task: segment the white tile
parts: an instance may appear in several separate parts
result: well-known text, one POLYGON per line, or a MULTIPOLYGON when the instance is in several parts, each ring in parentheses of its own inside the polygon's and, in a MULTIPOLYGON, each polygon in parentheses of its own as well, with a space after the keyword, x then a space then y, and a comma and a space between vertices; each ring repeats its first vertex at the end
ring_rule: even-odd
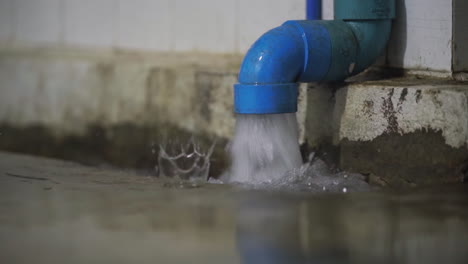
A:
POLYGON ((291 0, 287 1, 281 0, 238 0, 239 4, 238 17, 237 21, 239 26, 237 39, 240 52, 246 52, 251 45, 263 34, 270 29, 279 26, 287 20, 296 20, 305 19, 306 13, 306 5, 304 0, 291 0))
POLYGON ((173 31, 174 45, 174 50, 179 51, 189 51, 191 50, 217 52, 233 52, 235 49, 235 24, 236 18, 235 14, 236 6, 236 1, 204 0, 197 1, 189 0, 173 0, 175 14, 172 22, 175 26, 173 31))
POLYGON ((65 0, 65 22, 66 26, 65 33, 65 42, 69 45, 80 45, 102 47, 109 47, 113 45, 116 34, 116 25, 115 20, 118 3, 116 0, 65 0))
POLYGON ((144 49, 149 50, 166 51, 170 49, 171 37, 171 24, 170 0, 163 0, 159 1, 149 0, 119 0, 118 23, 118 31, 117 46, 124 48, 144 49))
POLYGON ((16 23, 16 41, 23 43, 53 43, 55 44, 59 42, 60 28, 60 0, 16 0, 15 2, 16 18, 15 25, 16 23))
POLYGON ((0 43, 5 43, 9 42, 13 39, 15 26, 14 25, 15 21, 14 20, 14 4, 13 0, 0 0, 0 43))

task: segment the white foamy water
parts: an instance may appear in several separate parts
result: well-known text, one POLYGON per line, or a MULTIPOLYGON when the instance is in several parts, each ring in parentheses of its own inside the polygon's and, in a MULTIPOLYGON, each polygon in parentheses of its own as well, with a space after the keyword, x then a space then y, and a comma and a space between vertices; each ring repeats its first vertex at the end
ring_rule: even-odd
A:
POLYGON ((236 120, 236 124, 234 137, 229 148, 232 157, 232 161, 229 180, 233 182, 250 183, 254 184, 261 183, 271 183, 280 180, 285 176, 287 172, 302 165, 302 161, 298 143, 298 127, 295 113, 287 113, 285 114, 251 115, 237 115, 236 120))

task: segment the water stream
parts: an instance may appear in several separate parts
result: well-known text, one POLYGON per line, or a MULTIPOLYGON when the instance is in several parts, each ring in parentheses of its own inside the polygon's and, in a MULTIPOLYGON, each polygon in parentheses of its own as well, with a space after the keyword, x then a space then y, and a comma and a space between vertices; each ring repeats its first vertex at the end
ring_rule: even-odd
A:
POLYGON ((250 187, 273 189, 283 189, 312 192, 342 192, 367 191, 371 189, 361 174, 335 171, 328 167, 326 163, 311 153, 303 164, 298 143, 298 126, 295 112, 286 114, 256 115, 238 115, 236 125, 234 137, 229 148, 232 160, 229 178, 229 182, 246 184, 250 187))
POLYGON ((302 165, 302 161, 299 149, 298 140, 298 127, 295 113, 287 113, 285 114, 253 115, 237 115, 235 131, 234 137, 229 148, 232 158, 232 164, 230 174, 230 181, 234 182, 251 183, 255 184, 260 183, 270 183, 280 180, 289 171, 302 165))

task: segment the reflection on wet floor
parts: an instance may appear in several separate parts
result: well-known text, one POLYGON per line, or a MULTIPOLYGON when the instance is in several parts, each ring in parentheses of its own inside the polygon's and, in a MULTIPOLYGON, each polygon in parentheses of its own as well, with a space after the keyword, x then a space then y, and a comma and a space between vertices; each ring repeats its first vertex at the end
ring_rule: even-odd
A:
POLYGON ((468 263, 468 188, 464 185, 440 187, 436 190, 412 190, 406 193, 374 193, 320 194, 243 189, 226 185, 210 184, 195 186, 164 182, 158 179, 109 170, 84 167, 74 164, 0 153, 0 263, 247 263, 468 263), (10 175, 27 176, 22 178, 10 175))
POLYGON ((242 206, 238 214, 237 242, 244 263, 468 263, 468 202, 465 187, 453 193, 434 195, 418 194, 398 196, 371 194, 363 194, 355 196, 331 196, 285 202, 285 199, 259 198, 255 203, 242 206))

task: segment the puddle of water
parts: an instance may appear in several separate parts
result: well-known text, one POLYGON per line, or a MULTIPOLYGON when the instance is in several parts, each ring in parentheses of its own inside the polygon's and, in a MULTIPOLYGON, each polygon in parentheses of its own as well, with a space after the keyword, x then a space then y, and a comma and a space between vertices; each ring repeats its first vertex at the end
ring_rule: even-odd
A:
MULTIPOLYGON (((250 186, 199 183, 172 178, 159 178, 137 175, 126 172, 81 166, 73 163, 0 153, 0 263, 305 263, 468 263, 468 185, 442 186, 432 189, 411 189, 406 192, 351 192, 344 193, 337 189, 338 193, 289 188, 255 190, 250 186)), ((336 174, 324 167, 323 163, 312 160, 302 174, 320 173, 309 177, 320 179, 310 184, 338 186, 353 177, 336 174), (334 183, 333 177, 342 177, 342 182, 334 183), (319 178, 329 173, 332 180, 319 178)))
POLYGON ((318 195, 305 192, 254 190, 219 184, 205 184, 194 187, 171 185, 174 181, 157 180, 151 183, 133 183, 114 185, 97 184, 89 181, 80 182, 75 176, 69 183, 66 176, 50 189, 44 189, 40 180, 32 184, 13 177, 0 177, 1 182, 0 211, 0 259, 2 263, 244 263, 450 263, 468 263, 468 189, 464 185, 440 187, 436 190, 413 190, 409 193, 355 193, 318 195))

